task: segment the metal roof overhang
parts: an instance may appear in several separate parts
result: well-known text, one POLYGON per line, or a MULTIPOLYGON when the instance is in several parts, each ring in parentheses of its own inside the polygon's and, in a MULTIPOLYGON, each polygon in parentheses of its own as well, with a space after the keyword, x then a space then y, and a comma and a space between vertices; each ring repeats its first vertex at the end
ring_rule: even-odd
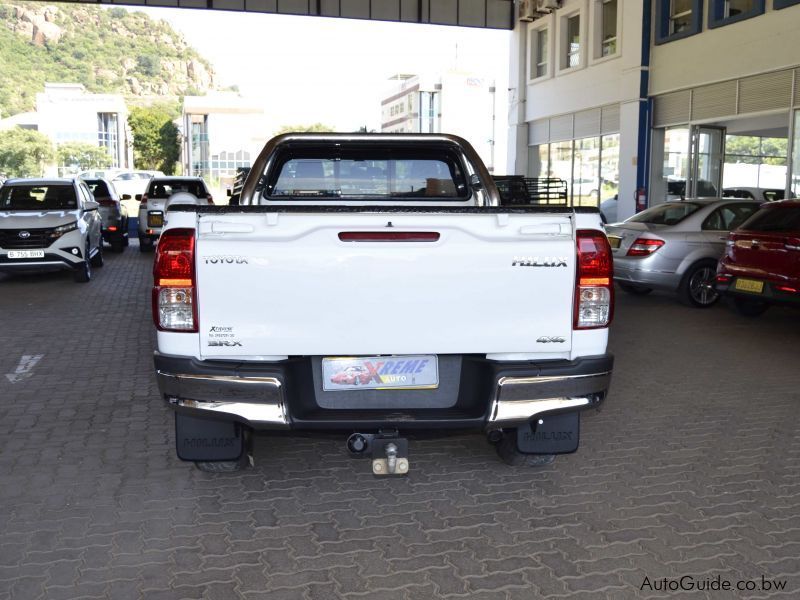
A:
POLYGON ((93 4, 189 8, 311 16, 316 16, 471 27, 495 29, 513 29, 514 0, 120 0, 91 0, 93 4))

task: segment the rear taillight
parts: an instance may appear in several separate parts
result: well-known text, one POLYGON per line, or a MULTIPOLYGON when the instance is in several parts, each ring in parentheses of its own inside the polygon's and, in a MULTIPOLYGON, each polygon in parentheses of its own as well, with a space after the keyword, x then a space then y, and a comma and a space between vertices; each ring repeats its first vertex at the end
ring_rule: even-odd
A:
POLYGON ((147 208, 147 204, 148 200, 147 194, 143 194, 140 201, 140 208, 147 208))
POLYGON ((207 195, 207 200, 209 205, 214 205, 213 196, 210 194, 207 195))
POLYGON ((154 284, 152 296, 153 319, 157 328, 162 331, 197 332, 196 292, 194 259, 195 239, 195 230, 188 228, 177 228, 165 231, 161 236, 157 246, 154 264, 154 284))
POLYGON ((613 264, 611 248, 605 235, 598 230, 578 230, 576 243, 577 251, 577 266, 573 329, 590 329, 607 327, 613 318, 613 264))
POLYGON ((648 256, 652 254, 665 244, 664 240, 647 238, 637 238, 630 247, 627 253, 627 256, 648 256))

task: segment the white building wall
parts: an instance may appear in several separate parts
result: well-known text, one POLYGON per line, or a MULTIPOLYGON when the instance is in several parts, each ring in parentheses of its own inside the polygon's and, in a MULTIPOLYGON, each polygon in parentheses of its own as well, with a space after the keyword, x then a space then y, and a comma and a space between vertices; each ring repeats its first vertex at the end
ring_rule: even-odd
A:
POLYGON ((642 41, 643 3, 639 0, 618 0, 617 52, 604 58, 601 54, 600 0, 567 0, 559 10, 528 23, 517 21, 511 40, 508 136, 509 165, 515 174, 528 175, 529 124, 535 121, 615 105, 620 107, 619 205, 618 212, 620 219, 634 213, 639 139, 639 103, 642 56, 642 41), (566 18, 580 14, 580 65, 566 69, 566 18), (548 62, 546 75, 531 79, 530 71, 536 32, 544 28, 548 31, 548 62))
POLYGON ((762 73, 800 64, 800 4, 779 10, 773 10, 773 0, 767 0, 765 14, 714 29, 708 29, 709 0, 705 0, 701 33, 682 39, 654 46, 651 55, 651 71, 650 94, 655 95, 675 90, 762 73))
POLYGON ((117 145, 116 160, 119 167, 132 167, 132 150, 128 142, 127 110, 123 96, 118 95, 87 93, 82 84, 45 84, 45 91, 36 95, 36 108, 38 123, 38 130, 46 135, 56 144, 68 142, 84 142, 98 146, 98 113, 117 113, 117 145))

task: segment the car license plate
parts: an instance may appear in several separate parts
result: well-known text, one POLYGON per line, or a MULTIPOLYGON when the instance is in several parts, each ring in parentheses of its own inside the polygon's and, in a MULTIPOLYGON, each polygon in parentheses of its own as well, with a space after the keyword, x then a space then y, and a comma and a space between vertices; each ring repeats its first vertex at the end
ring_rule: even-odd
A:
POLYGON ((382 356, 322 358, 323 391, 333 391, 368 389, 429 389, 438 387, 438 363, 436 355, 416 355, 412 356, 382 356))
POLYGON ((611 248, 619 248, 621 243, 621 238, 616 236, 608 236, 608 240, 611 248))
POLYGON ((164 221, 164 217, 162 212, 148 212, 148 227, 159 227, 163 226, 164 221))
POLYGON ((43 258, 45 254, 44 250, 25 250, 17 251, 9 250, 8 253, 8 258, 13 259, 38 258, 43 258))
POLYGON ((744 291, 759 294, 763 292, 763 288, 764 284, 762 281, 738 278, 735 283, 735 289, 740 291, 744 291))

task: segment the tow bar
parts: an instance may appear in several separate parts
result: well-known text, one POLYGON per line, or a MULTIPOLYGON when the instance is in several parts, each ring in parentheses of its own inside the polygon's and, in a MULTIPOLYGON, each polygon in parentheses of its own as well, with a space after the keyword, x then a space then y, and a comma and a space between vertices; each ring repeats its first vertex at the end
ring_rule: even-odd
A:
POLYGON ((375 476, 400 476, 405 475, 409 472, 408 449, 408 442, 406 438, 399 438, 397 430, 380 430, 377 434, 361 433, 353 433, 347 440, 347 450, 352 458, 370 458, 372 462, 372 471, 375 476))

